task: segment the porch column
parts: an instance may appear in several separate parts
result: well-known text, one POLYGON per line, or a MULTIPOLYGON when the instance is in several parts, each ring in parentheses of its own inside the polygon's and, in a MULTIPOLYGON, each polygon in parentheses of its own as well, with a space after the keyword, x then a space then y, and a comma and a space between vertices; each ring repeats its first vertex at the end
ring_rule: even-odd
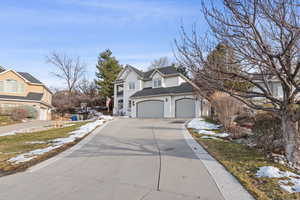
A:
POLYGON ((113 115, 117 115, 118 113, 118 108, 117 93, 117 84, 114 84, 114 102, 113 111, 113 115))

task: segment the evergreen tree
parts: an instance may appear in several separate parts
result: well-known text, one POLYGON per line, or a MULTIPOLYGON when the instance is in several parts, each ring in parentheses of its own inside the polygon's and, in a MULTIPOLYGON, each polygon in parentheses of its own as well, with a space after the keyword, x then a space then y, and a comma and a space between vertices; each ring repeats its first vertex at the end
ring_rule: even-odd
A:
POLYGON ((96 67, 98 71, 97 73, 96 71, 97 80, 95 81, 97 85, 99 90, 99 94, 103 97, 112 97, 113 95, 114 85, 113 83, 122 69, 122 66, 121 66, 116 58, 112 56, 112 52, 108 49, 99 54, 98 61, 96 67))
POLYGON ((188 71, 186 67, 182 65, 178 65, 180 66, 176 67, 177 71, 186 77, 186 78, 190 78, 189 75, 188 71))

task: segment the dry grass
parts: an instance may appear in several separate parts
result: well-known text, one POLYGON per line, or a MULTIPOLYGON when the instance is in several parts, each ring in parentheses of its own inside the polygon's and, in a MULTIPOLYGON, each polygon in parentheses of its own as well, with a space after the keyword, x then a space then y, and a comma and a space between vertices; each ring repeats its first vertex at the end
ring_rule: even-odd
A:
POLYGON ((0 116, 0 126, 12 125, 13 124, 19 123, 19 121, 17 121, 13 120, 10 116, 0 116))
POLYGON ((281 189, 278 184, 278 179, 264 178, 257 178, 255 175, 259 167, 272 165, 279 168, 283 170, 287 170, 287 168, 281 165, 272 162, 264 156, 264 154, 256 150, 245 145, 239 144, 234 143, 229 141, 201 139, 201 135, 200 135, 191 129, 189 129, 190 132, 197 141, 216 159, 230 172, 237 178, 240 182, 256 199, 261 200, 293 200, 300 199, 300 195, 295 193, 294 194, 290 194, 281 189))
POLYGON ((38 141, 45 142, 58 138, 68 137, 68 133, 73 131, 77 129, 83 125, 87 122, 83 122, 81 123, 77 123, 73 126, 61 128, 55 128, 44 131, 29 133, 18 134, 9 136, 4 136, 0 137, 0 176, 9 173, 16 171, 25 169, 30 166, 41 161, 46 159, 62 151, 68 147, 74 145, 77 141, 71 144, 64 145, 62 147, 38 157, 29 162, 16 165, 13 165, 6 161, 9 159, 16 156, 16 155, 31 151, 36 149, 43 148, 51 145, 47 143, 41 144, 31 144, 28 142, 34 142, 38 141))

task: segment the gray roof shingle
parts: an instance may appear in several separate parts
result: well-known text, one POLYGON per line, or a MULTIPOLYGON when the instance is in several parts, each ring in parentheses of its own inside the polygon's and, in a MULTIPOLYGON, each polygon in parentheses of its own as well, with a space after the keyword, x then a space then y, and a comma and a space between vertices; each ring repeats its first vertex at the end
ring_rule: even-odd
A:
POLYGON ((4 95, 0 95, 0 99, 4 99, 19 100, 28 100, 37 101, 41 101, 43 96, 43 93, 37 93, 29 92, 27 96, 18 96, 4 95))
POLYGON ((179 73, 176 68, 177 67, 171 66, 165 67, 153 69, 145 72, 143 72, 134 67, 130 66, 129 67, 133 70, 140 76, 144 79, 149 79, 152 74, 155 70, 157 70, 163 74, 166 75, 178 74, 179 73))
POLYGON ((16 72, 19 74, 28 81, 32 83, 42 84, 42 82, 37 79, 30 74, 26 72, 16 72))
POLYGON ((164 87, 158 88, 145 88, 142 90, 138 91, 131 96, 132 98, 141 97, 153 96, 160 95, 181 94, 179 93, 191 93, 194 91, 193 86, 188 83, 183 83, 179 86, 169 87, 162 88, 164 87))

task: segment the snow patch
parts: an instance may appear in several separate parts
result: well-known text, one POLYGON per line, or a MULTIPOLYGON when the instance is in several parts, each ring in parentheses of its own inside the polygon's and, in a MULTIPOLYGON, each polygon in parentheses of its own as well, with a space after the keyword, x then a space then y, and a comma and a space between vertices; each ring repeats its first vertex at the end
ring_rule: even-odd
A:
POLYGON ((215 134, 214 136, 224 138, 229 136, 229 134, 227 133, 217 133, 219 134, 215 134))
POLYGON ((260 167, 256 174, 257 177, 262 178, 260 177, 275 178, 288 178, 285 180, 280 180, 278 181, 280 188, 290 193, 300 192, 300 175, 287 171, 282 171, 279 169, 275 167, 271 166, 263 166, 265 167, 260 167))
POLYGON ((59 138, 52 140, 50 140, 51 146, 44 148, 35 150, 21 154, 8 160, 8 162, 12 163, 13 164, 17 164, 29 161, 35 158, 39 155, 49 152, 62 146, 68 143, 74 142, 77 139, 84 137, 100 125, 101 125, 105 122, 102 120, 97 120, 95 121, 82 126, 78 129, 74 131, 69 133, 69 137, 65 138, 59 138))
POLYGON ((192 120, 187 124, 188 129, 189 128, 192 128, 197 130, 198 133, 201 134, 216 137, 224 138, 229 136, 229 134, 227 133, 216 133, 213 131, 211 130, 216 130, 220 128, 221 126, 222 125, 218 125, 214 124, 204 121, 205 120, 201 118, 197 118, 192 120))
POLYGON ((221 140, 219 138, 212 136, 203 136, 200 138, 204 139, 208 139, 221 140))
POLYGON ((204 119, 200 118, 196 118, 192 120, 188 123, 187 127, 190 128, 197 129, 197 130, 218 129, 220 128, 220 125, 217 125, 204 121, 204 119))
POLYGON ((209 135, 215 135, 216 133, 212 131, 204 130, 198 130, 199 135, 200 134, 209 135))
POLYGON ((103 115, 99 117, 100 119, 107 120, 113 120, 113 117, 109 115, 103 115))

